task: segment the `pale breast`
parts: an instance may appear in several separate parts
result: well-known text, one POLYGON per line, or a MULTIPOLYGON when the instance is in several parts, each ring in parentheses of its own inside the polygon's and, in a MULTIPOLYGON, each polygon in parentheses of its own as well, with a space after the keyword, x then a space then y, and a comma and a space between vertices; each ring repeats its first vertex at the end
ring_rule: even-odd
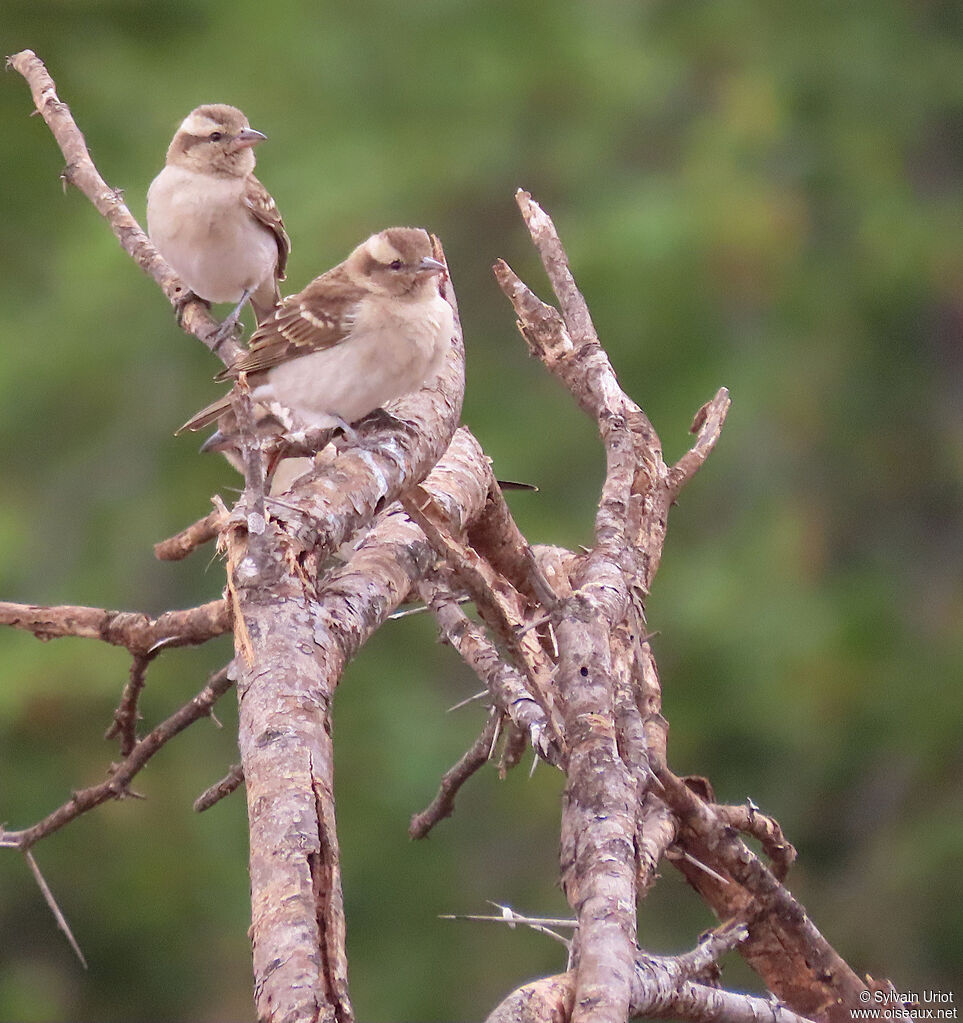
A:
POLYGON ((152 184, 148 193, 148 232, 159 251, 195 293, 211 302, 237 302, 245 290, 252 290, 273 272, 277 258, 277 246, 272 232, 255 220, 241 202, 244 183, 239 179, 215 178, 176 167, 165 167, 152 184))
POLYGON ((276 400, 318 425, 329 425, 324 416, 336 416, 350 423, 403 395, 418 390, 437 374, 445 356, 453 331, 453 318, 450 306, 438 295, 436 300, 413 303, 373 302, 357 315, 350 338, 339 345, 291 360, 271 369, 264 384, 254 392, 260 400, 276 400))

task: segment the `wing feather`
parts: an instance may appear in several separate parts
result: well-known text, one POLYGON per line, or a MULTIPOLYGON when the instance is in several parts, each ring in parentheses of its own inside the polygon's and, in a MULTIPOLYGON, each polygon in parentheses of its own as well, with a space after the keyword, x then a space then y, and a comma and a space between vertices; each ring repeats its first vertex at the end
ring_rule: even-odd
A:
POLYGON ((290 239, 285 230, 279 210, 272 196, 264 186, 254 175, 250 174, 247 179, 244 202, 256 220, 273 232, 278 251, 276 274, 277 280, 284 280, 287 260, 291 249, 290 239))
POLYGON ((349 335, 353 324, 353 310, 365 293, 363 288, 352 283, 340 265, 313 281, 301 292, 283 299, 273 314, 260 325, 252 336, 248 350, 230 367, 218 374, 217 380, 235 379, 240 372, 250 373, 266 370, 288 360, 338 345, 349 335))

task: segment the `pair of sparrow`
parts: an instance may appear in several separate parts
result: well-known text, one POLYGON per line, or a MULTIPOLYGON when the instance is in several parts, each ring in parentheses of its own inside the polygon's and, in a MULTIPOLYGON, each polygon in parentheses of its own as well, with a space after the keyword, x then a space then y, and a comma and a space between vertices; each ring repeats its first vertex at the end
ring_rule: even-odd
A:
MULTIPOLYGON (((222 326, 224 336, 233 331, 244 302, 250 302, 258 323, 245 353, 216 379, 232 379, 245 372, 254 400, 287 429, 300 430, 349 425, 399 396, 418 389, 440 369, 454 330, 452 308, 441 295, 437 278, 446 267, 433 256, 429 233, 417 228, 391 228, 369 237, 342 263, 313 280, 302 291, 281 300, 278 282, 284 279, 290 243, 274 200, 254 174, 254 147, 267 137, 250 127, 242 111, 227 105, 214 104, 198 107, 183 121, 168 149, 165 167, 150 185, 147 204, 148 231, 153 243, 195 296, 212 303, 235 302, 237 306, 222 326)), ((181 429, 199 430, 216 421, 231 417, 229 393, 192 417, 181 429)))

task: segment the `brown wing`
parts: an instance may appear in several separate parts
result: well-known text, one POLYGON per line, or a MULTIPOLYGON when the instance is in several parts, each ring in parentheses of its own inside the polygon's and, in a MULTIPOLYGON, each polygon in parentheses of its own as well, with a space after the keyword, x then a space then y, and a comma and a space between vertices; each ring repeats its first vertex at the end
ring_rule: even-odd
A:
POLYGON ((301 292, 283 299, 271 317, 261 324, 252 335, 248 350, 230 367, 222 371, 215 379, 224 380, 237 377, 240 372, 250 373, 267 369, 294 358, 336 345, 345 339, 351 331, 353 310, 365 293, 363 288, 349 282, 343 266, 339 265, 313 281, 301 292))
POLYGON ((244 202, 256 219, 274 234, 278 252, 276 275, 277 280, 284 280, 287 260, 291 249, 290 240, 285 230, 281 216, 274 200, 270 193, 254 175, 250 174, 247 179, 246 192, 244 202))

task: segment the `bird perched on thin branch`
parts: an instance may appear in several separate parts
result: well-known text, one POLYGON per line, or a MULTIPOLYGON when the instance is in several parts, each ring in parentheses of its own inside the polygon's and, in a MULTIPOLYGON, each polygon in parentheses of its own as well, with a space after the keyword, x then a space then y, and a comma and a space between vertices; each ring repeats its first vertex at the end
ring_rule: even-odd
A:
MULTIPOLYGON (((165 167, 152 182, 147 197, 148 234, 160 252, 195 296, 212 303, 232 302, 237 304, 219 330, 220 340, 232 334, 244 302, 249 300, 259 324, 271 314, 280 297, 278 282, 284 279, 290 243, 274 199, 253 173, 255 162, 253 147, 267 137, 250 127, 244 113, 224 103, 199 106, 184 119, 168 148, 165 167)), ((180 304, 180 310, 192 296, 187 295, 180 304)))
MULTIPOLYGON (((312 281, 300 292, 286 298, 252 335, 248 352, 215 379, 235 379, 244 372, 254 400, 265 412, 261 422, 272 417, 288 434, 329 427, 345 428, 396 398, 419 389, 439 371, 453 335, 454 321, 451 305, 440 294, 438 277, 447 267, 433 256, 432 239, 424 229, 397 227, 370 236, 343 262, 312 281)), ((197 431, 220 419, 218 432, 204 445, 204 450, 236 450, 238 443, 229 393, 196 414, 180 429, 197 431)))

